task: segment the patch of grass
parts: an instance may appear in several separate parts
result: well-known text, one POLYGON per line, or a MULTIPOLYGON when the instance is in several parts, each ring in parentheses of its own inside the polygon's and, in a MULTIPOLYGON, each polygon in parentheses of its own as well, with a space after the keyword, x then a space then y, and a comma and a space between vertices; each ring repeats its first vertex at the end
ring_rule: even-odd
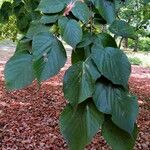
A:
POLYGON ((129 57, 129 60, 132 65, 141 65, 142 63, 142 62, 139 58, 135 57, 129 57))
POLYGON ((144 52, 140 51, 136 52, 132 52, 132 50, 127 50, 129 51, 125 51, 125 52, 130 60, 131 57, 131 61, 130 61, 133 65, 135 61, 134 62, 134 58, 141 60, 139 61, 136 62, 139 62, 138 64, 139 65, 145 68, 150 68, 150 52, 144 52), (141 64, 140 62, 141 61, 141 64))
MULTIPOLYGON (((137 45, 138 51, 149 52, 150 52, 150 48, 149 44, 150 42, 150 38, 149 37, 145 38, 147 37, 141 37, 137 45)), ((131 39, 129 39, 129 48, 134 49, 135 45, 135 41, 131 39)))

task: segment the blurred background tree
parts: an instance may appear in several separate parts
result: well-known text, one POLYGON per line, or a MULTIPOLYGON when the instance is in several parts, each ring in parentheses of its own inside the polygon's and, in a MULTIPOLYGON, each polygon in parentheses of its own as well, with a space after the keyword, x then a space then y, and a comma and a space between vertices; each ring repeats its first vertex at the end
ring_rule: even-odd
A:
POLYGON ((26 32, 28 29, 31 21, 34 20, 35 20, 40 17, 40 15, 39 13, 35 11, 35 7, 36 9, 38 5, 40 0, 0 0, 0 37, 1 41, 3 39, 9 39, 15 41, 17 41, 21 35, 21 34, 26 32))
POLYGON ((134 50, 135 51, 140 50, 145 51, 149 51, 150 41, 150 7, 149 0, 141 1, 143 0, 131 0, 127 2, 129 4, 127 5, 126 5, 120 9, 118 9, 118 17, 124 20, 129 23, 133 26, 135 27, 135 29, 137 37, 136 39, 121 39, 120 42, 120 47, 121 45, 125 48, 130 48, 134 50))
POLYGON ((8 1, 2 0, 0 0, 0 8, 1 6, 0 13, 0 40, 6 39, 10 39, 11 40, 16 41, 17 39, 18 30, 16 26, 16 20, 15 16, 12 13, 11 0, 6 0, 8 1))
MULTIPOLYGON (((117 41, 118 39, 120 48, 121 46, 125 48, 126 49, 133 49, 133 51, 150 51, 149 47, 150 39, 150 0, 124 0, 123 7, 119 8, 120 4, 118 6, 118 0, 115 0, 116 4, 116 9, 119 18, 126 21, 126 22, 130 23, 130 25, 134 26, 137 35, 136 39, 131 39, 116 37, 117 41)), ((39 13, 35 11, 35 9, 38 5, 40 0, 0 0, 0 40, 5 39, 10 39, 14 41, 17 41, 21 35, 21 34, 26 32, 27 31, 31 21, 40 18, 40 14, 39 13)), ((107 29, 105 21, 103 18, 98 16, 98 20, 93 20, 99 23, 98 24, 97 27, 102 31, 106 31, 107 29), (103 21, 103 26, 100 27, 99 24, 100 22, 102 24, 103 21)))

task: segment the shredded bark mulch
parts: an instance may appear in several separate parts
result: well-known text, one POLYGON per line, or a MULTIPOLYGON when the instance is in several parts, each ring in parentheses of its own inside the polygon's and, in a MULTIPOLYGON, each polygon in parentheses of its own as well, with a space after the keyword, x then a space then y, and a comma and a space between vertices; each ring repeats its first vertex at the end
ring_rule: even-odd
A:
MULTIPOLYGON (((66 65, 57 76, 47 81, 42 83, 41 89, 39 91, 36 82, 27 88, 22 90, 10 92, 5 90, 4 82, 4 78, 3 74, 4 64, 0 64, 0 149, 5 150, 68 150, 67 145, 60 132, 58 119, 60 114, 67 102, 64 98, 62 90, 62 81, 65 70, 70 66, 69 60, 66 65)), ((133 66, 132 69, 132 74, 130 80, 130 86, 131 92, 137 95, 140 107, 140 113, 138 119, 138 125, 139 131, 138 138, 136 143, 135 150, 150 150, 150 69, 133 66)), ((110 150, 109 147, 101 136, 100 131, 94 138, 92 143, 85 149, 89 150, 110 150)))

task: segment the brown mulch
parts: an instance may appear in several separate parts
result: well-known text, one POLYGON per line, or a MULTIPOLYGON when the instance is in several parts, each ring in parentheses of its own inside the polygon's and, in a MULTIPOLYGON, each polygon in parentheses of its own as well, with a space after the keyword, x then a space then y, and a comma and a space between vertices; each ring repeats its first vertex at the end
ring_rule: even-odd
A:
POLYGON ((137 150, 150 150, 150 68, 144 68, 137 66, 132 66, 132 73, 129 82, 131 92, 137 95, 140 108, 139 106, 139 110, 138 125, 138 130, 139 130, 137 142, 136 147, 137 150))
MULTIPOLYGON (((5 150, 67 150, 67 146, 60 132, 58 119, 61 112, 66 104, 62 91, 62 79, 65 71, 69 66, 70 64, 69 61, 59 74, 55 77, 47 81, 42 83, 42 86, 39 92, 36 83, 23 90, 11 92, 6 91, 4 86, 4 82, 3 71, 4 66, 2 63, 0 66, 0 149, 5 150)), ((138 120, 139 133, 136 146, 135 147, 136 150, 150 150, 150 144, 150 107, 150 69, 145 69, 140 67, 132 66, 133 70, 132 75, 130 79, 130 87, 132 92, 138 95, 139 99, 140 110, 140 114, 138 120)), ((99 133, 98 133, 91 144, 87 148, 87 150, 108 150, 110 149, 106 144, 104 140, 99 133)))

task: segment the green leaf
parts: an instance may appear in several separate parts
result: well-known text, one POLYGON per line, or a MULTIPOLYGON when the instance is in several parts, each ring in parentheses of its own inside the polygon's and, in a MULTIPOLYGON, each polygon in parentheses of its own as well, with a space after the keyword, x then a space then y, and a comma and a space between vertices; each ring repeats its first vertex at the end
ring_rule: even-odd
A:
POLYGON ((93 137, 98 131, 102 124, 104 119, 103 114, 98 111, 92 101, 90 102, 81 103, 75 110, 71 105, 69 105, 66 107, 61 115, 60 121, 60 125, 61 131, 63 134, 69 145, 70 149, 71 150, 84 150, 84 147, 91 141, 93 137))
POLYGON ((59 33, 63 36, 64 31, 69 20, 68 18, 63 16, 64 17, 60 17, 58 21, 58 23, 60 30, 61 33, 59 33))
POLYGON ((48 16, 50 15, 46 15, 42 16, 42 18, 40 20, 41 23, 46 24, 55 23, 57 20, 59 16, 58 15, 54 15, 48 16))
POLYGON ((143 0, 145 4, 148 4, 150 1, 150 0, 143 0))
POLYGON ((73 15, 84 23, 88 23, 89 20, 91 15, 90 12, 90 11, 86 4, 82 2, 79 1, 75 3, 75 5, 71 11, 72 11, 73 15))
POLYGON ((19 30, 20 31, 23 33, 26 33, 27 32, 30 25, 31 19, 32 21, 31 15, 27 13, 27 14, 22 13, 18 15, 17 20, 17 24, 16 22, 17 26, 17 27, 19 30))
POLYGON ((49 31, 49 27, 44 25, 44 24, 41 23, 37 21, 33 21, 35 22, 32 22, 28 31, 26 35, 26 37, 31 39, 37 34, 43 32, 48 32, 49 31))
POLYGON ((133 149, 135 142, 137 134, 137 128, 135 125, 134 130, 132 133, 132 135, 131 135, 117 127, 110 119, 106 119, 102 127, 102 134, 105 139, 111 147, 114 150, 133 150, 133 149))
POLYGON ((12 3, 13 7, 13 12, 16 17, 18 17, 20 14, 25 12, 24 8, 22 7, 24 7, 24 3, 23 2, 17 3, 19 4, 15 4, 14 2, 12 3))
POLYGON ((84 48, 79 48, 81 49, 78 48, 72 51, 71 60, 72 64, 78 63, 80 61, 85 61, 86 60, 84 48))
POLYGON ((32 65, 32 54, 31 56, 28 52, 22 51, 24 52, 17 53, 12 57, 10 59, 7 63, 5 67, 5 71, 4 71, 6 83, 7 88, 11 90, 24 88, 25 87, 31 84, 34 79, 34 77, 32 65))
POLYGON ((54 45, 54 43, 55 45, 57 40, 51 33, 47 32, 42 32, 38 34, 33 37, 32 47, 33 51, 33 56, 34 60, 37 60, 42 57, 50 51, 51 51, 51 50, 54 45))
POLYGON ((84 62, 80 62, 76 64, 75 64, 68 69, 65 74, 63 84, 63 89, 65 97, 72 105, 75 105, 84 101, 88 98, 92 96, 94 90, 95 84, 96 79, 100 77, 101 76, 97 69, 97 68, 90 58, 84 62))
POLYGON ((39 81, 47 80, 48 79, 53 76, 57 74, 64 65, 66 61, 66 53, 64 48, 61 42, 55 37, 52 34, 44 32, 42 33, 40 33, 35 36, 34 35, 32 47, 33 47, 34 67, 35 73, 38 80, 39 81))
POLYGON ((20 40, 17 45, 15 53, 26 51, 26 52, 30 52, 31 54, 32 50, 32 45, 31 41, 26 41, 24 42, 20 40))
POLYGON ((81 48, 85 47, 89 45, 93 42, 93 35, 92 37, 91 33, 87 32, 86 31, 83 35, 82 41, 77 45, 77 48, 81 48))
POLYGON ((22 2, 22 0, 13 0, 13 7, 15 7, 19 6, 22 2))
POLYGON ((113 115, 112 116, 112 119, 115 124, 122 129, 128 132, 128 133, 132 133, 134 126, 138 113, 138 106, 137 99, 133 96, 131 96, 126 92, 120 88, 118 88, 109 83, 106 84, 106 81, 105 83, 101 82, 103 83, 98 82, 96 85, 96 89, 94 95, 93 94, 93 99, 98 110, 104 113, 113 115))
POLYGON ((117 20, 115 21, 110 25, 109 30, 114 34, 118 36, 121 36, 125 38, 131 38, 135 39, 136 37, 134 28, 131 26, 126 22, 122 20, 117 20))
POLYGON ((124 86, 126 88, 128 84, 128 80, 130 75, 131 70, 131 66, 126 55, 119 49, 110 47, 102 48, 101 45, 94 45, 92 48, 92 58, 95 63, 97 66, 102 75, 104 76, 115 84, 118 84, 124 86))
POLYGON ((63 27, 65 26, 61 27, 63 26, 59 27, 62 28, 62 32, 64 28, 64 31, 62 37, 68 44, 74 48, 75 48, 78 43, 81 42, 83 33, 82 34, 82 30, 80 26, 77 21, 76 21, 72 19, 68 21, 66 25, 66 22, 62 22, 65 23, 63 24, 67 26, 63 27))
POLYGON ((11 16, 12 14, 12 6, 10 2, 6 2, 6 0, 2 5, 0 11, 0 21, 1 23, 5 23, 8 22, 10 14, 11 16))
POLYGON ((62 1, 58 0, 41 0, 39 5, 37 9, 43 12, 44 13, 57 13, 63 10, 65 6, 65 5, 62 1))
MULTIPOLYGON (((1 11, 4 13, 5 13, 9 16, 12 15, 12 8, 13 10, 11 2, 6 1, 2 4, 1 9, 1 11)), ((4 15, 6 14, 2 14, 4 15)))
POLYGON ((101 33, 97 35, 95 39, 94 43, 97 44, 101 45, 103 48, 108 47, 112 47, 117 48, 117 46, 116 42, 112 36, 106 33, 101 33))
POLYGON ((115 4, 109 0, 92 0, 95 6, 98 10, 99 12, 106 21, 110 24, 114 21, 116 16, 115 13, 116 13, 115 10, 115 4))
POLYGON ((65 4, 68 4, 72 1, 70 0, 65 0, 61 1, 63 0, 59 0, 65 4))
POLYGON ((40 1, 41 0, 21 0, 24 2, 24 6, 26 9, 27 10, 30 12, 34 11, 38 6, 40 1))

